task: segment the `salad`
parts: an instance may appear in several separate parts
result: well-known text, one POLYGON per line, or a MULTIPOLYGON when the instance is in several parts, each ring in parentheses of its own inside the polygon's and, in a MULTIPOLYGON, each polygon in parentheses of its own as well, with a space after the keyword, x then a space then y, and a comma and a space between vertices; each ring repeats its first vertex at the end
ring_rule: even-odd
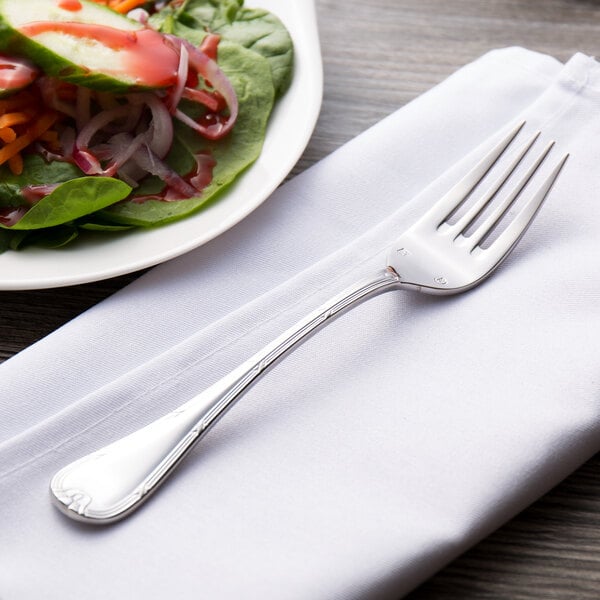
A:
POLYGON ((123 0, 0 0, 0 251, 25 247, 32 244, 55 247, 71 242, 84 230, 111 231, 160 225, 187 216, 215 198, 260 155, 272 104, 288 89, 293 69, 293 48, 290 36, 278 18, 267 11, 243 7, 243 0, 173 0, 169 2, 123 0))

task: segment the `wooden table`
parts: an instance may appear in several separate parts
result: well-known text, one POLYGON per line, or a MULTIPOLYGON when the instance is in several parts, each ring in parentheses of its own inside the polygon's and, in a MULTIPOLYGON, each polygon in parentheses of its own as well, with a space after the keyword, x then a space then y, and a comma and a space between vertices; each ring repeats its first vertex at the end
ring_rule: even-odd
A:
MULTIPOLYGON (((325 75, 324 99, 321 116, 309 146, 293 172, 298 173, 384 117, 439 82, 467 62, 494 48, 518 44, 566 60, 578 50, 594 56, 600 48, 600 3, 591 0, 366 0, 317 0, 325 75)), ((542 499, 452 564, 409 596, 413 600, 447 599, 566 600, 600 599, 600 456, 596 457, 542 499)), ((0 361, 5 360, 137 277, 139 273, 91 284, 52 290, 0 293, 0 361)))

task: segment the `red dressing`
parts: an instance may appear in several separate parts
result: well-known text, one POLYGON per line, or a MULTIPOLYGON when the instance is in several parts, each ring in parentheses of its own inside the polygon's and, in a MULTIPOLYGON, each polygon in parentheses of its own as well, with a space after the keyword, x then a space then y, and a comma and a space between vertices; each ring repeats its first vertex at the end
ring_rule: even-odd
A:
MULTIPOLYGON (((47 32, 56 32, 80 38, 90 38, 118 52, 121 64, 119 68, 114 65, 107 72, 129 76, 135 84, 143 86, 158 87, 164 87, 172 85, 176 82, 179 62, 179 56, 175 49, 170 46, 162 35, 150 29, 142 29, 134 31, 126 31, 102 25, 73 22, 52 22, 40 21, 23 25, 19 30, 24 34, 31 37, 47 32)), ((71 4, 71 0, 60 0, 64 2, 71 4)))
POLYGON ((207 55, 211 59, 215 61, 217 60, 218 52, 218 45, 220 40, 220 36, 216 34, 208 34, 204 39, 200 47, 200 51, 207 55))
POLYGON ((82 6, 79 0, 59 0, 57 4, 59 8, 72 12, 76 12, 82 9, 82 6))

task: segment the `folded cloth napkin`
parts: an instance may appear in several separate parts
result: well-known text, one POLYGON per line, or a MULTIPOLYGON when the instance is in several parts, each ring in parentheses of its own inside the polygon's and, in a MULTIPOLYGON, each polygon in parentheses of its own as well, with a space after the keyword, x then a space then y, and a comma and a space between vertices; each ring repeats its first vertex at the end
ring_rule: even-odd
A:
POLYGON ((244 222, 198 250, 159 267, 0 367, 0 596, 4 599, 124 598, 301 599, 398 598, 548 490, 600 448, 600 265, 600 64, 580 54, 564 65, 549 57, 518 48, 490 52, 282 187, 244 222), (95 528, 69 521, 49 503, 48 482, 57 469, 153 420, 208 386, 327 298, 383 265, 386 247, 476 160, 475 148, 495 132, 524 117, 527 131, 543 127, 542 140, 556 139, 556 149, 572 155, 540 215, 510 258, 491 279, 469 293, 444 299, 403 292, 382 295, 343 316, 293 353, 257 385, 203 440, 159 493, 131 517, 113 526, 95 528))

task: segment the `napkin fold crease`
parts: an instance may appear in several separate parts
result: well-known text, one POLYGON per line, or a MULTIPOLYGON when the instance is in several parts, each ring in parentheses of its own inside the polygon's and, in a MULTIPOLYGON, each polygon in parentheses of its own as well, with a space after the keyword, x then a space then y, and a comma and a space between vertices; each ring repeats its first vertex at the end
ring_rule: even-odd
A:
POLYGON ((3 393, 0 416, 0 598, 121 597, 172 598, 250 598, 299 599, 398 598, 547 491, 599 449, 600 258, 600 64, 580 54, 564 65, 549 57, 515 47, 486 54, 280 188, 263 206, 232 230, 198 250, 157 268, 0 367, 3 393), (157 418, 210 385, 319 304, 358 279, 384 266, 386 247, 475 162, 494 134, 525 117, 527 131, 542 129, 541 142, 557 141, 548 170, 566 150, 572 154, 545 207, 515 252, 491 279, 471 292, 447 299, 402 292, 376 297, 330 325, 279 364, 204 439, 164 488, 141 510, 119 525, 98 530, 70 523, 48 503, 48 480, 59 467, 157 418), (37 579, 25 576, 34 565, 37 579))

